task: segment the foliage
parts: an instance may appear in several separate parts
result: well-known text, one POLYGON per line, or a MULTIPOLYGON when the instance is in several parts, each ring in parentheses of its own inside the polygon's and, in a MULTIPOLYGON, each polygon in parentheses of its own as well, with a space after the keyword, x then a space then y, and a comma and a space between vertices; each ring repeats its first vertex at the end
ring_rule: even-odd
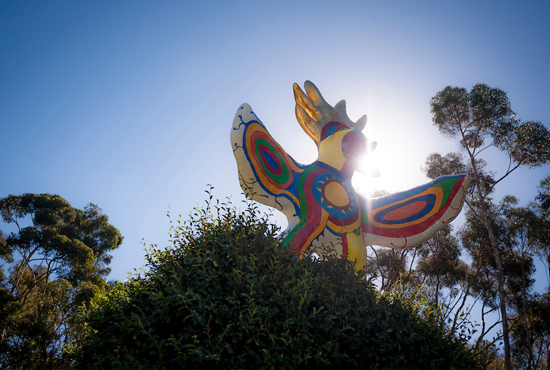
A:
POLYGON ((550 176, 547 176, 541 181, 538 194, 534 202, 530 204, 530 209, 534 217, 530 217, 530 237, 532 241, 532 248, 536 254, 540 257, 545 264, 550 277, 550 194, 550 176))
POLYGON ((493 146, 508 154, 511 160, 516 166, 525 165, 532 167, 537 167, 550 162, 550 132, 539 122, 530 121, 522 122, 516 118, 515 114, 511 109, 509 100, 505 92, 497 88, 492 88, 484 84, 476 84, 469 93, 464 88, 452 87, 448 86, 431 99, 431 111, 433 115, 433 121, 443 135, 459 139, 462 147, 466 149, 470 155, 474 155, 477 149, 493 146))
POLYGON ((90 204, 82 210, 74 208, 64 199, 58 195, 40 194, 26 194, 19 196, 11 195, 0 200, 0 213, 4 222, 14 224, 18 230, 6 236, 0 235, 0 254, 6 264, 0 276, 0 301, 2 305, 0 316, 2 330, 0 337, 0 368, 39 368, 62 367, 66 365, 66 360, 62 358, 62 346, 70 334, 70 322, 78 306, 90 300, 93 295, 104 288, 105 282, 103 278, 111 270, 107 267, 111 258, 107 253, 121 244, 122 238, 118 230, 108 223, 108 219, 97 206, 90 204))
POLYGON ((536 199, 540 202, 540 206, 544 213, 550 212, 550 176, 546 176, 542 181, 539 187, 539 191, 536 199))
POLYGON ((388 292, 396 292, 410 300, 417 302, 426 301, 433 309, 433 314, 440 328, 448 338, 458 337, 466 343, 477 360, 482 364, 491 362, 495 355, 494 343, 498 338, 488 341, 483 338, 496 324, 486 326, 484 321, 480 324, 474 324, 471 315, 471 311, 477 300, 473 288, 479 277, 479 270, 468 264, 460 258, 464 249, 460 239, 453 232, 452 225, 447 225, 429 240, 417 248, 399 251, 382 249, 377 251, 373 248, 376 253, 369 258, 367 273, 373 274, 373 278, 377 279, 382 290, 388 292), (472 342, 475 334, 477 339, 472 342))
MULTIPOLYGON (((529 271, 522 266, 521 272, 527 276, 521 281, 522 285, 517 287, 520 291, 512 301, 516 311, 513 317, 513 324, 511 328, 512 352, 516 355, 512 358, 517 369, 547 368, 550 361, 550 286, 544 294, 534 294, 530 292, 529 271)), ((520 247, 519 251, 522 257, 526 256, 532 258, 538 255, 548 270, 550 253, 550 215, 545 209, 544 204, 545 200, 544 195, 548 188, 549 176, 541 181, 539 193, 535 201, 530 203, 527 207, 519 207, 514 197, 505 197, 506 203, 502 208, 509 225, 510 234, 517 242, 520 247)))
MULTIPOLYGON (((429 156, 424 169, 429 178, 454 173, 458 170, 471 172, 472 178, 471 194, 466 201, 468 205, 467 223, 460 233, 461 241, 472 260, 469 276, 476 278, 464 280, 463 291, 466 295, 471 294, 482 302, 482 316, 495 309, 500 310, 506 369, 511 369, 510 329, 508 317, 508 308, 512 308, 516 314, 511 321, 513 326, 528 316, 527 301, 531 298, 529 290, 532 283, 531 277, 534 271, 533 256, 536 250, 544 255, 548 238, 548 226, 541 217, 547 208, 548 180, 542 184, 538 199, 542 204, 538 207, 539 213, 519 207, 512 197, 504 198, 499 207, 494 204, 491 196, 496 186, 520 166, 537 167, 550 163, 550 131, 538 121, 523 122, 517 119, 505 91, 482 84, 477 84, 469 92, 463 88, 448 86, 431 99, 431 110, 434 124, 444 136, 456 138, 466 156, 465 160, 460 154, 452 153, 442 156, 436 153, 429 156), (487 169, 487 163, 479 155, 491 146, 508 155, 509 167, 500 177, 487 169)), ((486 326, 483 319, 481 339, 484 335, 486 326)))
POLYGON ((512 350, 515 355, 513 358, 516 369, 536 369, 548 367, 548 354, 550 350, 550 295, 547 291, 545 294, 535 295, 525 302, 525 306, 519 314, 514 318, 515 320, 511 330, 512 344, 512 350))
POLYGON ((172 229, 172 245, 164 251, 154 247, 147 256, 147 271, 141 271, 126 282, 118 284, 106 294, 97 296, 81 317, 82 335, 73 342, 70 350, 78 368, 324 368, 344 367, 348 368, 469 368, 478 366, 460 339, 445 337, 429 308, 404 299, 398 295, 380 294, 363 275, 356 272, 352 263, 329 253, 322 260, 309 258, 299 259, 275 237, 278 231, 251 203, 242 214, 230 205, 207 202, 207 207, 193 210, 189 220, 172 229))

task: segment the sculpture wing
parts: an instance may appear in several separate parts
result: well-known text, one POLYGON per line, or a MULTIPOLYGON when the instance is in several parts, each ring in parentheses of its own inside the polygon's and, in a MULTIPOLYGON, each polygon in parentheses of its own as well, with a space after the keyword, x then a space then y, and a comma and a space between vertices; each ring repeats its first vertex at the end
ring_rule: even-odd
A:
POLYGON ((429 183, 409 190, 373 199, 361 198, 362 233, 366 245, 377 245, 394 248, 408 248, 416 246, 427 240, 459 214, 470 182, 470 174, 463 174, 452 176, 443 176, 429 183))
POLYGON ((279 209, 290 219, 294 217, 299 217, 299 204, 297 190, 297 180, 304 167, 292 159, 272 137, 248 104, 242 104, 236 113, 231 132, 231 144, 238 165, 240 186, 248 197, 265 205, 279 209))

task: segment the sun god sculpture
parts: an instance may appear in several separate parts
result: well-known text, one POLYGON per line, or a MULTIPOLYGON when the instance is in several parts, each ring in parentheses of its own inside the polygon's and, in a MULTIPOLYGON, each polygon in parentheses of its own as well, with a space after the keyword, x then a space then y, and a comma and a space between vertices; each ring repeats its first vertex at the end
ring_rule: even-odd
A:
POLYGON ((273 138, 248 104, 241 105, 237 111, 231 131, 231 144, 238 166, 240 185, 246 195, 254 200, 283 212, 288 219, 288 226, 284 233, 284 240, 301 259, 309 248, 321 249, 329 245, 335 247, 342 257, 357 262, 356 269, 363 269, 366 262, 366 245, 376 245, 393 248, 410 248, 425 242, 459 214, 470 182, 470 174, 445 176, 412 189, 372 199, 366 198, 356 192, 351 183, 351 178, 369 148, 374 149, 377 142, 369 142, 362 132, 366 124, 366 115, 354 122, 347 117, 345 100, 340 101, 333 107, 326 102, 313 82, 305 81, 305 94, 297 84, 293 85, 296 104, 295 111, 299 124, 317 145, 319 154, 317 160, 309 165, 303 165, 295 161, 273 138))

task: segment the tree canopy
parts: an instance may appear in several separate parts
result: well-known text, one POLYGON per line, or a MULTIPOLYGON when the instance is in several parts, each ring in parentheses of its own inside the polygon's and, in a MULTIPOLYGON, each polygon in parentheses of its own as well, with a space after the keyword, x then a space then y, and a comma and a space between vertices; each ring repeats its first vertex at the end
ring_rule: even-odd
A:
MULTIPOLYGON (((443 135, 456 139, 466 158, 458 153, 450 153, 444 156, 437 153, 432 154, 426 162, 425 172, 431 178, 460 171, 469 171, 472 175, 471 193, 467 200, 468 210, 466 214, 467 222, 460 233, 463 244, 472 258, 476 279, 467 284, 467 292, 476 294, 483 299, 483 310, 487 306, 500 311, 504 346, 506 370, 511 370, 510 327, 508 321, 508 307, 512 307, 519 316, 514 316, 513 324, 519 323, 518 317, 528 315, 526 302, 532 282, 531 277, 534 271, 533 254, 537 245, 542 246, 549 237, 544 218, 544 210, 548 202, 548 179, 543 180, 538 198, 542 203, 529 209, 518 207, 514 197, 505 197, 499 205, 494 204, 491 197, 496 186, 520 166, 537 167, 550 163, 550 131, 538 121, 521 122, 512 110, 507 94, 503 90, 477 83, 469 92, 463 88, 448 86, 431 99, 431 110, 434 124, 443 135), (498 176, 488 169, 488 164, 480 155, 492 146, 508 156, 509 165, 506 171, 498 176)), ((540 251, 548 248, 539 246, 540 251)))
POLYGON ((108 217, 101 213, 101 209, 91 203, 82 210, 74 208, 64 199, 58 195, 42 194, 24 194, 19 196, 11 195, 0 200, 0 214, 4 222, 15 226, 16 231, 8 234, 0 233, 0 256, 5 263, 0 278, 0 300, 2 307, 0 314, 2 329, 0 336, 0 368, 45 368, 62 366, 62 343, 67 341, 70 329, 69 324, 80 305, 89 301, 94 294, 104 289, 106 284, 104 277, 109 273, 110 253, 122 243, 122 237, 117 229, 108 222, 108 217))

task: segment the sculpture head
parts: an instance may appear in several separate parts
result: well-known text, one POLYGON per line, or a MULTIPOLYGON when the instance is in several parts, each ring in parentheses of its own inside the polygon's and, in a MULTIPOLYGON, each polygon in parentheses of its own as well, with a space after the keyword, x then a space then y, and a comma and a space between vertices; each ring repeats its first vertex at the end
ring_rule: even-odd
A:
MULTIPOLYGON (((334 167, 350 176, 357 167, 367 151, 368 140, 361 132, 366 124, 367 118, 365 114, 354 123, 348 116, 346 110, 346 104, 344 100, 339 101, 334 107, 327 103, 315 85, 307 80, 304 85, 306 93, 295 83, 293 87, 296 104, 295 110, 297 119, 302 128, 315 142, 319 151, 319 160, 334 167)), ((371 142, 370 151, 376 147, 376 142, 371 142)))

